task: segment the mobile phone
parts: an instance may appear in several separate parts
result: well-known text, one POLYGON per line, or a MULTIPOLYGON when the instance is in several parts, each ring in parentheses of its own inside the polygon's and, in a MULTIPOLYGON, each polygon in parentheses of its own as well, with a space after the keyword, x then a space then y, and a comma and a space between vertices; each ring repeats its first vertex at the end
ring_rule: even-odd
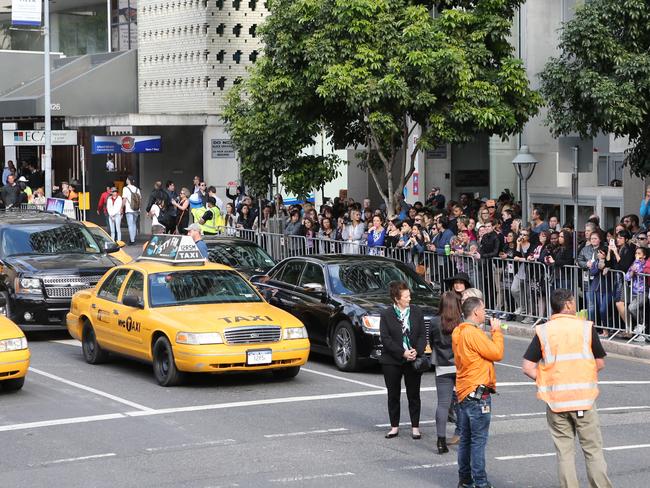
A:
POLYGON ((609 245, 613 247, 614 245, 615 247, 615 241, 614 239, 610 239, 609 244, 609 245))

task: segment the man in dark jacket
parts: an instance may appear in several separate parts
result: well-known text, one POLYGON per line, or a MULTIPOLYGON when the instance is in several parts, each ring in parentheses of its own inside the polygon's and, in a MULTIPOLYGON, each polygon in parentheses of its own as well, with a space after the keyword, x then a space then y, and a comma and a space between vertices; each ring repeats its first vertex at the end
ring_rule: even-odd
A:
POLYGON ((20 196, 21 190, 15 181, 15 176, 11 174, 7 176, 7 184, 0 189, 0 198, 4 204, 5 208, 17 205, 20 201, 20 196))
POLYGON ((484 225, 486 232, 480 240, 479 247, 480 262, 479 263, 479 272, 483 285, 483 289, 486 293, 485 298, 485 303, 487 308, 493 308, 495 304, 495 291, 496 287, 493 279, 494 275, 494 271, 491 259, 498 256, 500 248, 500 241, 494 230, 492 222, 488 222, 484 225))
POLYGON ((154 187, 148 199, 145 209, 147 213, 150 212, 152 205, 158 200, 164 202, 165 209, 171 207, 171 202, 169 194, 163 189, 162 181, 157 181, 154 183, 154 187))

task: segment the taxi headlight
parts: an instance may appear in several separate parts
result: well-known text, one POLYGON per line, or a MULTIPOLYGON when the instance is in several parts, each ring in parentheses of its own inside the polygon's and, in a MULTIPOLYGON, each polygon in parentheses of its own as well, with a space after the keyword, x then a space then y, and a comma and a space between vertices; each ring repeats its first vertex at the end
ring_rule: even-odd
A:
POLYGON ((40 279, 36 278, 17 277, 15 280, 15 289, 16 293, 23 294, 41 294, 41 283, 40 279))
POLYGON ((7 352, 12 351, 23 350, 28 348, 27 340, 24 336, 20 338, 14 338, 10 339, 0 340, 0 352, 7 352))
POLYGON ((287 340, 296 339, 304 339, 309 338, 305 327, 292 327, 283 329, 283 339, 287 340))
POLYGON ((374 335, 379 335, 380 331, 380 316, 367 315, 362 317, 363 331, 366 333, 374 335))
POLYGON ((176 336, 176 343, 183 344, 194 345, 217 344, 224 344, 223 340, 220 334, 216 332, 204 333, 178 332, 176 336))

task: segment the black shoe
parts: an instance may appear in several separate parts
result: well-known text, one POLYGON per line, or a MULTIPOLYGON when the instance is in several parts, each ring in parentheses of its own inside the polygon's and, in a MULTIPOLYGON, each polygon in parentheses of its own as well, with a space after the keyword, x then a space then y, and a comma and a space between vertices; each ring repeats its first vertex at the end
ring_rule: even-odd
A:
POLYGON ((398 436, 399 432, 390 433, 392 432, 390 432, 385 435, 386 440, 387 439, 391 439, 394 438, 398 436))
POLYGON ((444 454, 449 452, 449 450, 447 446, 446 439, 445 437, 438 437, 437 444, 438 454, 444 454))
POLYGON ((422 438, 421 434, 418 434, 412 433, 412 438, 416 440, 418 440, 422 438))
POLYGON ((473 482, 464 482, 460 481, 458 485, 458 488, 475 488, 475 486, 473 482))

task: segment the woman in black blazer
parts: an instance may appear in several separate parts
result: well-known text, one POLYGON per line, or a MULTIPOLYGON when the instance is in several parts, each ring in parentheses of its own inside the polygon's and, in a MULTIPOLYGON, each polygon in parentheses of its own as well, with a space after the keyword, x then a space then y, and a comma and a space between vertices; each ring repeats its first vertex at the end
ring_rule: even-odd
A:
POLYGON ((426 330, 422 311, 416 306, 410 306, 410 291, 406 283, 401 281, 391 283, 389 290, 393 305, 382 312, 380 323, 380 333, 383 350, 380 359, 388 395, 388 407, 391 429, 384 437, 389 438, 397 437, 399 428, 400 412, 401 380, 403 375, 408 400, 413 439, 421 439, 421 434, 419 428, 420 406, 420 385, 422 373, 417 372, 413 367, 413 363, 417 357, 424 354, 426 343, 426 330))

